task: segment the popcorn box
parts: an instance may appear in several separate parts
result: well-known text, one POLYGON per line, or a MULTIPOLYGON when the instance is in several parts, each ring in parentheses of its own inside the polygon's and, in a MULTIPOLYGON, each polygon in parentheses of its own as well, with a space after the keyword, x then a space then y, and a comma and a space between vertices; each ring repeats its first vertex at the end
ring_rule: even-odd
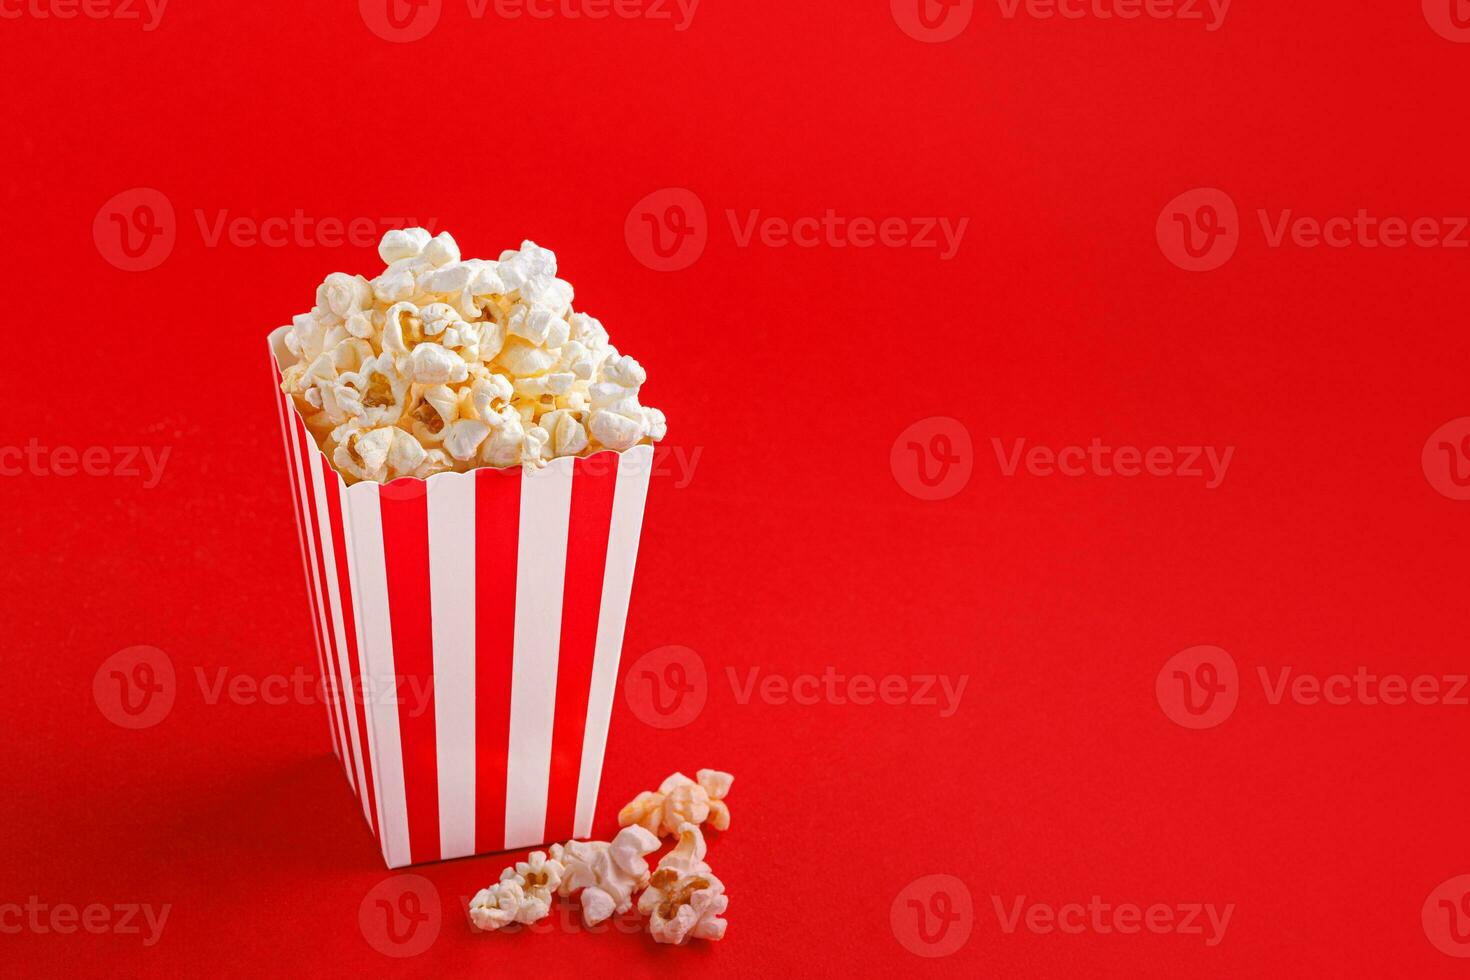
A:
POLYGON ((389 868, 519 848, 591 834, 652 459, 652 446, 553 461, 539 471, 486 469, 347 486, 316 445, 289 396, 280 390, 284 327, 271 335, 271 371, 290 473, 333 746, 389 868))

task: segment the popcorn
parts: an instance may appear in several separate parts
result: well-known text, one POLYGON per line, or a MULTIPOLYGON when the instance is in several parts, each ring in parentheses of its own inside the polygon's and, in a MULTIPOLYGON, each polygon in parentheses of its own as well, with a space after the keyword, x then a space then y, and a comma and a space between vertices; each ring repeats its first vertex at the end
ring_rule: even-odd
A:
POLYGON ((610 842, 569 841, 566 845, 553 845, 550 854, 564 866, 565 875, 561 880, 559 894, 569 896, 579 891, 584 922, 590 927, 633 907, 633 894, 649 882, 649 870, 645 857, 660 847, 659 839, 640 827, 626 827, 610 842))
POLYGON ((469 906, 469 915, 474 925, 482 931, 493 931, 516 922, 524 903, 524 891, 517 882, 510 881, 497 883, 476 893, 469 906))
POLYGON ((468 367, 462 359, 439 344, 425 341, 415 346, 410 356, 412 381, 421 384, 460 383, 468 378, 468 367))
POLYGON ((502 872, 502 882, 513 877, 520 882, 527 898, 549 907, 552 896, 558 889, 563 879, 564 867, 561 862, 541 851, 533 851, 526 862, 518 862, 513 869, 509 868, 502 872))
POLYGON ((552 897, 562 882, 563 868, 560 862, 541 850, 530 853, 527 862, 519 862, 512 867, 504 869, 497 883, 478 892, 470 902, 469 913, 472 922, 481 930, 492 931, 513 923, 529 924, 549 915, 552 897))
POLYGON ((464 322, 454 306, 447 303, 431 303, 423 308, 420 313, 425 335, 430 336, 436 336, 441 334, 449 327, 455 324, 464 322))
POLYGON ((585 450, 589 444, 588 436, 576 412, 564 409, 558 409, 547 414, 542 420, 542 427, 547 431, 549 438, 548 447, 553 456, 577 455, 585 450))
POLYGON ((484 422, 473 419, 460 419, 449 424, 444 435, 444 448, 454 459, 463 461, 473 459, 479 447, 490 434, 490 427, 484 422))
POLYGON ((639 897, 638 906, 640 913, 650 916, 649 929, 654 939, 660 943, 681 944, 692 938, 716 941, 723 938, 727 924, 720 916, 729 906, 723 883, 711 873, 705 861, 706 845, 699 827, 693 823, 684 823, 678 829, 680 841, 660 862, 649 880, 649 886, 639 897))
POLYGON ((416 257, 428 242, 430 238, 429 232, 421 228, 389 230, 380 241, 378 253, 386 265, 398 260, 416 257))
POLYGON ((556 354, 519 337, 508 336, 495 362, 515 376, 527 377, 543 374, 553 367, 558 359, 556 354))
POLYGON ((371 286, 362 276, 352 276, 345 273, 334 273, 328 276, 317 292, 317 308, 328 310, 338 319, 343 319, 370 308, 373 296, 371 286))
POLYGON ((658 943, 683 944, 690 938, 717 941, 723 938, 728 922, 720 917, 728 908, 729 901, 722 882, 712 874, 679 875, 671 871, 657 873, 660 887, 650 887, 645 894, 658 894, 658 900, 650 909, 649 932, 658 943))
POLYGON ((707 820, 713 828, 722 831, 728 829, 730 817, 728 806, 724 801, 733 781, 733 775, 712 769, 697 770, 697 781, 677 772, 669 776, 660 786, 657 792, 642 792, 619 812, 618 821, 620 826, 637 825, 657 835, 675 834, 684 823, 699 825, 707 820))
MULTIPOLYGON (((479 929, 494 930, 515 922, 532 923, 548 914, 553 893, 567 898, 577 895, 585 924, 591 928, 635 906, 649 921, 649 931, 656 942, 681 945, 692 939, 720 941, 727 929, 723 916, 730 902, 723 883, 706 863, 707 845, 698 821, 682 820, 674 829, 678 840, 650 874, 647 857, 661 846, 657 835, 638 823, 625 826, 610 842, 572 840, 529 855, 529 859, 503 871, 498 883, 476 894, 470 905, 470 917, 479 929)), ((674 808, 682 811, 703 794, 705 815, 712 814, 717 804, 724 816, 719 822, 728 827, 728 814, 722 803, 734 777, 714 770, 699 770, 697 783, 677 773, 670 776, 657 794, 641 793, 638 801, 658 795, 658 805, 651 810, 662 820, 664 803, 674 798, 674 808)))
POLYGON ((617 451, 665 437, 666 416, 638 401, 647 374, 636 359, 618 353, 598 319, 573 310, 574 288, 558 276, 555 254, 529 241, 493 260, 464 259, 452 235, 415 228, 389 231, 377 248, 386 268, 373 279, 341 272, 329 274, 317 289, 314 308, 293 318, 283 342, 294 361, 282 366, 282 388, 293 397, 314 438, 347 481, 389 479, 490 466, 538 467, 557 457, 617 451))

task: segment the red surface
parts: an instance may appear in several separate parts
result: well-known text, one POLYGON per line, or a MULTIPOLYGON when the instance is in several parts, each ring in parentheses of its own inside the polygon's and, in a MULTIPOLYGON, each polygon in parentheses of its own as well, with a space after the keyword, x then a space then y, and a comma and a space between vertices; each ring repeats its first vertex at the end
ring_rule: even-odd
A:
MULTIPOLYGON (((369 32, 353 4, 170 5, 153 32, 129 21, 40 19, 7 0, 0 39, 11 85, 0 111, 10 308, 2 447, 46 447, 46 467, 118 468, 114 445, 170 451, 161 479, 28 472, 3 478, 7 792, 0 793, 0 903, 169 905, 158 942, 114 931, 0 933, 0 958, 14 975, 333 975, 698 969, 705 976, 784 975, 815 959, 831 975, 1459 977, 1467 964, 1440 951, 1467 872, 1464 706, 1271 699, 1281 674, 1464 674, 1470 513, 1434 462, 1462 433, 1430 434, 1469 413, 1466 248, 1300 246, 1305 230, 1270 245, 1279 216, 1445 218, 1468 213, 1462 103, 1470 50, 1434 3, 1234 3, 1219 31, 1176 19, 1039 19, 983 2, 953 41, 923 45, 902 32, 886 3, 703 3, 684 32, 665 21, 473 18, 456 2, 422 41, 390 45, 369 32), (556 249, 584 307, 649 368, 648 400, 669 413, 672 448, 697 467, 654 478, 627 633, 625 661, 672 644, 705 707, 683 727, 662 728, 639 672, 614 709, 598 828, 610 830, 618 805, 675 769, 731 769, 733 829, 712 839, 710 859, 733 895, 728 938, 710 949, 658 949, 641 934, 474 935, 454 906, 496 876, 506 859, 480 857, 389 876, 333 756, 323 707, 308 693, 275 697, 317 660, 274 407, 260 380, 261 341, 333 270, 373 271, 373 248, 320 243, 250 244, 299 210, 314 220, 432 216, 475 255, 529 238, 556 249), (1226 478, 1004 475, 996 451, 1028 446, 1234 447, 1226 478), (1225 936, 1004 931, 1017 899, 1056 905, 1234 903, 1225 936), (969 218, 958 252, 945 262, 934 248, 773 246, 771 228, 739 245, 755 209, 764 217, 969 218), (1179 653, 1204 644, 1225 649, 1238 667, 1235 711, 1215 728, 1184 728, 1158 674, 1179 653), (1197 188, 1220 188, 1239 211, 1238 251, 1213 272, 1179 269, 1164 205, 1197 188), (155 269, 93 244, 118 229, 103 204, 135 187, 154 188, 177 214, 177 243, 155 269), (635 203, 666 188, 688 189, 708 213, 708 246, 688 268, 636 241, 635 203), (962 423, 911 441, 965 457, 973 476, 944 500, 915 497, 889 468, 899 433, 933 415, 962 423), (953 875, 971 895, 971 934, 950 956, 917 957, 914 906, 929 874, 953 875), (140 644, 166 653, 143 663, 174 703, 151 727, 124 729, 102 706, 140 644), (391 909, 443 910, 437 935, 394 960, 373 946, 383 896, 391 909), (958 707, 870 702, 885 675, 965 678, 958 707), (857 680, 828 691, 827 669, 857 680)), ((688 194, 661 196, 667 228, 699 225, 688 194)))

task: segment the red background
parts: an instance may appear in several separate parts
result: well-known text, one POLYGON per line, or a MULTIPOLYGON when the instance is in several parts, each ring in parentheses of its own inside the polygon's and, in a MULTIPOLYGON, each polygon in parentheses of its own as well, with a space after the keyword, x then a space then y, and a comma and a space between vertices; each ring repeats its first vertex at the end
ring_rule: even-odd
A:
POLYGON ((0 794, 0 902, 171 904, 170 919, 151 949, 137 935, 0 934, 0 956, 20 975, 318 974, 585 971, 1028 976, 1463 975, 1425 936, 1419 907, 1440 882, 1467 871, 1464 707, 1269 704, 1255 671, 1463 673, 1469 506, 1436 493, 1419 460, 1432 431, 1469 411, 1464 250, 1268 247, 1255 214, 1446 216, 1468 211, 1462 100, 1470 50, 1432 32, 1418 3, 1235 3, 1216 33, 1193 21, 1005 18, 987 1, 955 41, 921 45, 898 29, 886 2, 702 2, 688 31, 650 20, 474 20, 455 2, 423 41, 392 45, 369 33, 353 3, 174 4, 154 32, 112 20, 4 20, 4 254, 11 292, 1 445, 170 447, 164 478, 6 476, 4 718, 8 791, 0 794), (263 220, 301 209, 313 217, 433 216, 473 255, 492 256, 528 236, 557 250, 582 307, 650 369, 646 397, 669 414, 672 446, 702 453, 688 486, 653 482, 624 661, 670 643, 695 649, 709 669, 708 705, 685 728, 649 729, 617 698, 597 829, 610 831, 617 806, 674 769, 731 769, 733 828, 712 840, 710 859, 733 895, 728 937, 709 949, 661 949, 642 935, 474 935, 452 904, 495 878, 507 859, 491 856, 420 868, 445 901, 441 935, 421 956, 393 961, 364 940, 357 907, 387 873, 331 752, 320 704, 206 703, 194 670, 259 679, 316 663, 274 407, 261 375, 265 332, 305 308, 328 271, 375 272, 373 248, 207 246, 194 214, 263 220), (990 440, 1085 446, 1095 436, 1113 445, 1236 447, 1227 479, 1002 476, 990 440), (1085 902, 1236 904, 1223 943, 1180 935, 1006 934, 992 901, 1085 902), (794 216, 969 217, 953 261, 923 249, 737 246, 724 213, 794 216), (958 712, 920 705, 739 703, 726 670, 806 673, 967 675, 958 712), (1241 667, 1240 706, 1219 728, 1192 732, 1169 721, 1153 691, 1165 660, 1198 643, 1223 646, 1241 667), (103 659, 136 643, 160 647, 179 670, 178 702, 157 727, 127 732, 100 713, 90 685, 103 659), (1154 241, 1163 204, 1198 186, 1223 188, 1241 209, 1240 250, 1216 272, 1182 272, 1154 241), (640 265, 623 238, 629 208, 663 186, 692 189, 709 209, 709 247, 692 267, 664 274, 640 265), (917 500, 894 479, 888 455, 899 432, 926 416, 954 416, 974 438, 974 478, 948 500, 917 500), (142 185, 166 194, 178 216, 176 248, 155 270, 120 272, 93 246, 93 217, 118 192, 142 185), (916 957, 890 929, 890 904, 913 879, 936 872, 959 877, 974 899, 973 934, 947 958, 916 957))

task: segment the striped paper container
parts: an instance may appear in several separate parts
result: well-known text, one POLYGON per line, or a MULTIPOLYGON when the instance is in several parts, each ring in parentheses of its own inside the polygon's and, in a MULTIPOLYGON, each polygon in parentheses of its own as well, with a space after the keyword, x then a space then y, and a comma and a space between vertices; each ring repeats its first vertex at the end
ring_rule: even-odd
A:
POLYGON ((292 484, 333 746, 389 868, 531 846, 591 834, 652 459, 649 445, 582 458, 558 458, 534 473, 493 469, 347 486, 312 440, 289 396, 279 390, 283 329, 272 334, 272 375, 292 484))

